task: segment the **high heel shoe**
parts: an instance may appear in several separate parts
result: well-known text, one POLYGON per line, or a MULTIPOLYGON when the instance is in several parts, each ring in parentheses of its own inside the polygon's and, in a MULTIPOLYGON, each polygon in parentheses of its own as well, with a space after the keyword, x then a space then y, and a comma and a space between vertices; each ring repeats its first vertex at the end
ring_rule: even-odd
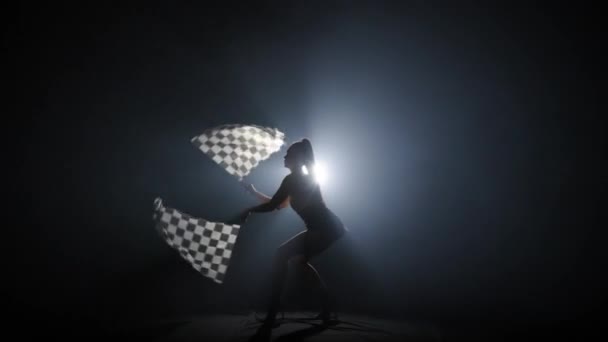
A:
POLYGON ((284 319, 284 313, 282 313, 282 318, 278 319, 274 316, 268 315, 264 318, 261 318, 256 315, 258 314, 255 314, 255 318, 257 322, 262 323, 262 325, 270 326, 271 328, 275 328, 281 325, 281 323, 284 319))
POLYGON ((317 320, 321 320, 323 325, 328 325, 333 323, 337 321, 337 313, 330 312, 329 310, 323 310, 313 319, 317 320))
POLYGON ((265 342, 270 341, 272 330, 273 329, 271 325, 265 323, 261 325, 253 336, 252 335, 248 341, 249 342, 265 342))
POLYGON ((251 342, 265 342, 270 341, 272 330, 281 324, 273 318, 267 318, 261 321, 263 325, 260 325, 258 329, 254 335, 247 341, 251 342))

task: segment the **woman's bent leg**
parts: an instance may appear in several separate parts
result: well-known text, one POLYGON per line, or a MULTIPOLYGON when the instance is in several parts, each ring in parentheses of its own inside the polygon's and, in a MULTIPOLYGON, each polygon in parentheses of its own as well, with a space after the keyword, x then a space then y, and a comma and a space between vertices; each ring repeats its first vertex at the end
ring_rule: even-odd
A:
POLYGON ((327 287, 325 283, 316 269, 308 262, 304 265, 310 275, 315 279, 318 286, 319 294, 320 294, 321 308, 322 308, 321 313, 325 313, 330 311, 329 302, 329 292, 327 287))
POLYGON ((273 322, 277 314, 284 285, 287 272, 289 259, 304 252, 305 242, 307 232, 305 231, 298 234, 283 244, 278 248, 274 258, 271 285, 270 301, 269 301, 266 321, 273 322))
POLYGON ((309 263, 309 259, 321 253, 329 248, 340 236, 329 235, 316 232, 308 232, 306 243, 306 254, 300 259, 300 263, 303 267, 306 273, 314 279, 318 286, 319 294, 321 305, 321 312, 318 317, 328 321, 331 310, 330 296, 328 288, 317 270, 309 263))

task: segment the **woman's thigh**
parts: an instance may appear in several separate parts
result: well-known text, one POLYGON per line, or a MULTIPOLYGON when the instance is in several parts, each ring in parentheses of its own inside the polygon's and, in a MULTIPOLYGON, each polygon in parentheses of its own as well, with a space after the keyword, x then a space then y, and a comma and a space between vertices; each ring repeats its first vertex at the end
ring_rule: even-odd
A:
POLYGON ((334 241, 338 239, 341 236, 336 236, 318 231, 306 230, 297 234, 279 246, 278 251, 278 256, 283 260, 288 260, 296 256, 303 257, 307 260, 321 253, 330 247, 334 241))
POLYGON ((297 234, 279 246, 277 253, 277 257, 283 260, 288 260, 295 256, 301 255, 305 254, 308 239, 308 231, 304 231, 297 234))
POLYGON ((337 238, 329 234, 315 231, 308 230, 305 241, 304 252, 305 258, 309 259, 321 253, 330 247, 337 238))

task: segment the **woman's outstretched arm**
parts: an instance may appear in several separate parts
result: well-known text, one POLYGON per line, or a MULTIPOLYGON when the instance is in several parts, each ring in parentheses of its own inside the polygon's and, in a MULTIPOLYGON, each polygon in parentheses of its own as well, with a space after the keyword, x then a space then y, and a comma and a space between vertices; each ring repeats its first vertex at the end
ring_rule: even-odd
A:
POLYGON ((244 223, 252 212, 267 212, 280 209, 280 208, 285 206, 288 202, 289 197, 289 174, 283 180, 279 188, 272 198, 270 198, 265 202, 257 206, 251 207, 243 211, 238 217, 237 222, 240 224, 244 223))
POLYGON ((254 184, 246 183, 242 183, 243 187, 251 194, 258 199, 261 203, 265 203, 271 199, 272 198, 259 191, 252 185, 254 184))
POLYGON ((257 206, 252 207, 247 210, 250 212, 267 212, 279 209, 286 206, 288 204, 289 188, 289 176, 286 176, 283 180, 279 188, 272 198, 261 194, 267 198, 266 202, 263 203, 257 206))
MULTIPOLYGON (((259 191, 251 184, 243 184, 247 191, 257 198, 261 203, 266 203, 272 200, 272 198, 259 191)), ((277 209, 281 209, 287 207, 289 204, 289 198, 288 196, 285 200, 280 203, 277 209)))

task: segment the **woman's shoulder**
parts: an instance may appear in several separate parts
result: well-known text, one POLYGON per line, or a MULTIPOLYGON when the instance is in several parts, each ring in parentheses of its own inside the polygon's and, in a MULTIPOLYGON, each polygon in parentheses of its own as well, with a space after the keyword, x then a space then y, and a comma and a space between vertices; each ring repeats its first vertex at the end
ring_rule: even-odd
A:
POLYGON ((285 177, 284 182, 288 183, 287 184, 299 189, 303 189, 310 190, 311 186, 315 187, 313 186, 319 185, 310 177, 305 175, 299 174, 290 173, 289 175, 285 177))
POLYGON ((282 183, 283 184, 287 186, 293 184, 294 180, 294 174, 292 173, 290 173, 283 178, 282 183))

